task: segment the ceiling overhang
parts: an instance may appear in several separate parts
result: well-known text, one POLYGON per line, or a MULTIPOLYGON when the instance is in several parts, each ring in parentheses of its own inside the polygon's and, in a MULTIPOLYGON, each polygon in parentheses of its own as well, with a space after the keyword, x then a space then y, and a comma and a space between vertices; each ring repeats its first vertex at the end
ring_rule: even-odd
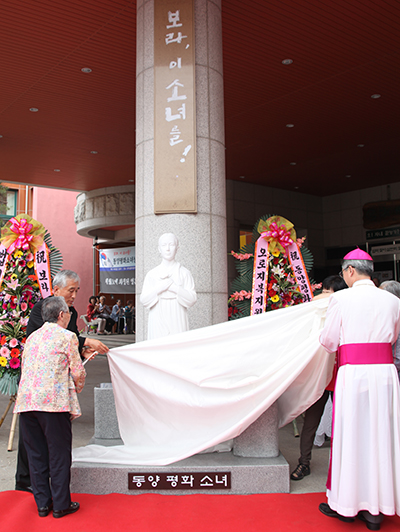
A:
MULTIPOLYGON (((222 0, 226 151, 226 178, 309 193, 321 196, 399 181, 399 138, 400 108, 398 104, 400 81, 400 5, 397 0, 380 1, 336 0, 299 2, 292 0, 222 0)), ((1 84, 0 91, 0 181, 88 191, 102 187, 132 184, 135 176, 136 2, 127 0, 87 0, 65 1, 3 0, 0 7, 1 84)))

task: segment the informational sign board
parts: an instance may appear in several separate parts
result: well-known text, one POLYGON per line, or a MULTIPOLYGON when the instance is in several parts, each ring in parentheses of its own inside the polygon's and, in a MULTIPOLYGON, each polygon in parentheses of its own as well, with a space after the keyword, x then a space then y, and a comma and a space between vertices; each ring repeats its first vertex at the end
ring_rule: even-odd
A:
POLYGON ((131 247, 106 249, 99 250, 100 292, 106 294, 116 293, 119 294, 130 294, 135 293, 135 246, 131 247))
POLYGON ((189 0, 157 0, 154 4, 154 85, 155 89, 154 158, 154 210, 156 214, 167 213, 197 213, 196 154, 195 92, 194 17, 193 2, 189 0))
POLYGON ((368 241, 372 240, 385 239, 395 239, 400 237, 400 227, 395 226, 383 229, 366 231, 366 238, 368 241))
POLYGON ((400 253, 400 244, 391 244, 393 245, 389 245, 375 246, 371 248, 371 255, 372 257, 382 255, 396 255, 400 253))

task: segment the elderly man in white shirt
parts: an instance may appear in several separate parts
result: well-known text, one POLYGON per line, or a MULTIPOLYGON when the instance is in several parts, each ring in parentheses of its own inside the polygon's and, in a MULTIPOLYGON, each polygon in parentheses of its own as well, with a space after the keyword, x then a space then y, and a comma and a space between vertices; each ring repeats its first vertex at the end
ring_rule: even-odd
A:
POLYGON ((397 339, 400 328, 400 300, 393 295, 377 288, 371 280, 373 269, 372 257, 357 248, 345 256, 342 265, 342 274, 346 283, 351 289, 338 292, 331 296, 324 328, 320 337, 320 342, 328 352, 333 353, 337 350, 339 367, 334 396, 333 440, 327 486, 328 504, 322 503, 319 508, 325 515, 349 522, 357 516, 364 522, 369 530, 379 530, 383 515, 400 515, 400 391, 396 368, 393 363, 392 345, 397 339))

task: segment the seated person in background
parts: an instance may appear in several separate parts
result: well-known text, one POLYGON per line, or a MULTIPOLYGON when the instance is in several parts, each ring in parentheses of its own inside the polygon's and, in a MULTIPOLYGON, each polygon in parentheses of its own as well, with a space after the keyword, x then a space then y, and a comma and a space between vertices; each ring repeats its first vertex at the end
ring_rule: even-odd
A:
POLYGON ((106 320, 105 331, 107 333, 111 333, 112 329, 113 326, 115 322, 111 318, 111 312, 110 308, 106 304, 106 297, 104 296, 100 296, 99 301, 98 312, 99 312, 98 316, 105 319, 106 320))
MULTIPOLYGON (((385 281, 380 284, 379 288, 387 291, 391 293, 400 299, 400 283, 391 279, 390 281, 385 281)), ((396 342, 392 347, 394 359, 394 363, 399 375, 399 381, 400 379, 400 334, 396 342)))
POLYGON ((107 321, 103 318, 99 317, 99 304, 96 296, 91 296, 89 299, 89 304, 87 308, 86 317, 87 315, 87 321, 93 325, 97 325, 97 334, 104 334, 104 329, 107 321))
POLYGON ((69 309, 63 297, 55 297, 44 299, 42 307, 43 326, 31 334, 27 340, 23 355, 21 377, 14 412, 20 414, 20 426, 28 457, 33 493, 40 517, 46 517, 53 509, 53 516, 59 518, 79 510, 79 503, 71 501, 70 487, 72 434, 71 429, 71 420, 81 415, 77 394, 83 389, 86 373, 80 358, 78 339, 73 332, 66 330, 71 316, 69 309))
POLYGON ((134 332, 135 309, 133 305, 133 300, 127 300, 127 305, 124 310, 124 314, 126 321, 126 328, 127 334, 133 334, 134 332))
MULTIPOLYGON (((317 431, 329 394, 333 392, 336 374, 337 370, 335 365, 332 379, 320 399, 305 411, 303 426, 300 439, 300 456, 298 465, 292 473, 290 478, 293 480, 301 480, 306 476, 310 475, 310 462, 312 453, 312 449, 316 431, 317 431)), ((343 279, 338 274, 325 278, 322 284, 322 293, 313 298, 318 299, 330 296, 334 292, 347 288, 347 286, 343 279)))

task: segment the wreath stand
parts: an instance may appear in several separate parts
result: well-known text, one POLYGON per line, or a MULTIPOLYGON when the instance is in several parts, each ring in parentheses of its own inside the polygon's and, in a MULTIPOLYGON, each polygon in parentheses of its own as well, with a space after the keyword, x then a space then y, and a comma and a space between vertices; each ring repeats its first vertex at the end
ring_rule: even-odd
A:
MULTIPOLYGON (((9 438, 7 450, 12 452, 12 449, 18 415, 17 413, 14 413, 12 419, 9 438)), ((3 415, 0 420, 0 427, 1 427, 7 415, 10 408, 15 401, 16 399, 16 394, 10 396, 10 399, 5 411, 3 415)))

